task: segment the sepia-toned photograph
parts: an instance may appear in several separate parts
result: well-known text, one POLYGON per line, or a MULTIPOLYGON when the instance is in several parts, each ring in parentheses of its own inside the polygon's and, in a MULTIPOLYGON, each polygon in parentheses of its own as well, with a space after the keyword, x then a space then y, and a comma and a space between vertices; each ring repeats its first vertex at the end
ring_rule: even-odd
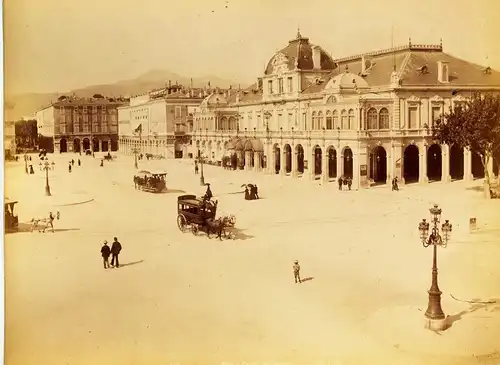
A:
POLYGON ((17 365, 500 365, 500 33, 498 0, 349 0, 142 0, 5 0, 3 4, 4 284, 4 364, 17 365))

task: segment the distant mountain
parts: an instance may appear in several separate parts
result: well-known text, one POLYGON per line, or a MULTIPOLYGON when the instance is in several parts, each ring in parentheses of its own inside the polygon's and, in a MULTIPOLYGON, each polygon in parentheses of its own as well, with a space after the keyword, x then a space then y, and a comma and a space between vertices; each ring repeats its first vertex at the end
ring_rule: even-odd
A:
MULTIPOLYGON (((12 121, 18 120, 25 116, 32 114, 42 107, 57 99, 59 96, 64 95, 76 94, 77 96, 90 97, 95 94, 101 94, 105 96, 130 96, 142 93, 155 88, 159 88, 168 85, 169 79, 173 85, 176 83, 189 87, 191 80, 187 77, 175 73, 167 70, 151 70, 134 79, 119 81, 115 83, 106 85, 96 85, 70 91, 66 92, 41 94, 39 93, 29 93, 9 96, 5 94, 5 120, 12 121)), ((193 78, 192 82, 194 87, 203 87, 210 81, 211 87, 217 87, 226 88, 230 86, 237 87, 239 82, 225 79, 212 75, 209 75, 197 78, 193 78)), ((241 87, 246 86, 242 84, 241 87)))

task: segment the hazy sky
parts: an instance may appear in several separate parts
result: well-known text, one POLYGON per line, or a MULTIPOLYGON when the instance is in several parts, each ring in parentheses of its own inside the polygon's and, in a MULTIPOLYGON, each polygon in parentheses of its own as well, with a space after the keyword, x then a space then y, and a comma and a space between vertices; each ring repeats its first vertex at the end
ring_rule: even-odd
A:
POLYGON ((257 0, 4 0, 5 69, 6 93, 66 91, 70 89, 94 84, 107 83, 135 77, 151 69, 167 69, 189 77, 211 74, 251 82, 262 73, 265 65, 275 51, 287 45, 288 40, 295 38, 298 23, 303 35, 309 37, 312 43, 320 45, 335 57, 340 57, 390 47, 392 26, 394 26, 394 45, 407 44, 409 36, 416 43, 438 44, 442 37, 445 51, 461 58, 500 69, 500 42, 495 39, 500 30, 496 17, 500 12, 500 0, 257 0))

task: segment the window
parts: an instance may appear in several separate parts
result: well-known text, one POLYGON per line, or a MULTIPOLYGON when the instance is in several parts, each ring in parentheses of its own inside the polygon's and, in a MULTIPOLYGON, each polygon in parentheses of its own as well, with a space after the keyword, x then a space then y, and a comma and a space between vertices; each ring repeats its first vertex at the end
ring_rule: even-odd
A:
POLYGON ((248 113, 248 128, 251 129, 253 128, 253 115, 250 113, 248 113))
POLYGON ((346 110, 342 110, 341 115, 341 119, 342 129, 347 130, 349 126, 348 125, 347 113, 346 110))
POLYGON ((312 124, 311 129, 314 130, 316 129, 316 125, 317 121, 316 113, 314 110, 312 113, 312 124))
POLYGON ((102 108, 102 114, 106 114, 107 112, 106 106, 103 105, 102 108))
POLYGON ((323 125, 323 114, 320 110, 320 112, 318 112, 317 122, 316 124, 316 128, 317 130, 321 130, 323 125))
POLYGON ((354 110, 350 109, 348 113, 348 129, 356 129, 354 123, 355 115, 354 110))
POLYGON ((287 80, 287 85, 288 83, 287 88, 289 93, 292 93, 293 91, 293 79, 292 77, 288 77, 287 80))
POLYGON ((181 116, 181 106, 176 106, 175 109, 175 118, 180 118, 181 116))
POLYGON ((333 111, 333 128, 336 129, 339 127, 338 113, 335 109, 335 111, 333 111))
POLYGON ((418 128, 418 121, 417 116, 418 118, 418 113, 417 107, 410 107, 408 111, 408 129, 414 129, 418 128))
POLYGON ((332 130, 333 128, 332 118, 331 113, 332 112, 328 111, 326 113, 326 129, 328 130, 332 130))
POLYGON ((439 106, 433 106, 432 109, 432 117, 431 126, 435 124, 438 119, 440 119, 441 115, 441 107, 439 106))
POLYGON ((268 92, 269 94, 273 94, 273 82, 274 81, 270 80, 268 82, 268 92))
POLYGON ((307 130, 307 113, 303 113, 303 126, 304 130, 307 130))
POLYGON ((389 126, 389 113, 388 109, 384 108, 382 108, 379 113, 379 129, 390 129, 389 126))
POLYGON ((283 83, 283 78, 279 78, 278 81, 278 93, 281 94, 284 92, 283 83))
POLYGON ((83 106, 83 113, 86 114, 87 112, 87 106, 83 106))
POLYGON ((291 129, 289 128, 293 127, 293 115, 294 114, 290 113, 288 115, 288 128, 291 129))
POLYGON ((370 108, 368 111, 367 115, 368 129, 370 130, 374 130, 378 129, 378 117, 377 112, 375 108, 370 108))

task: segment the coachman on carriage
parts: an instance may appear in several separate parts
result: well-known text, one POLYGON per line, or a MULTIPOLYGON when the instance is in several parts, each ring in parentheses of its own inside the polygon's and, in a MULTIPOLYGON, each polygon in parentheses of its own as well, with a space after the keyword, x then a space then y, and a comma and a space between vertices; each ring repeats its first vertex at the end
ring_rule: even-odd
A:
POLYGON ((160 193, 166 190, 166 178, 167 172, 154 172, 143 170, 133 177, 135 188, 141 190, 156 193, 160 193))
POLYGON ((221 241, 223 236, 227 238, 235 238, 227 229, 235 226, 235 216, 227 216, 216 218, 216 216, 218 201, 213 202, 205 197, 199 200, 195 195, 183 195, 178 197, 178 209, 177 224, 181 232, 186 232, 190 229, 193 234, 197 235, 200 230, 206 232, 208 237, 212 234, 215 234, 221 241))

